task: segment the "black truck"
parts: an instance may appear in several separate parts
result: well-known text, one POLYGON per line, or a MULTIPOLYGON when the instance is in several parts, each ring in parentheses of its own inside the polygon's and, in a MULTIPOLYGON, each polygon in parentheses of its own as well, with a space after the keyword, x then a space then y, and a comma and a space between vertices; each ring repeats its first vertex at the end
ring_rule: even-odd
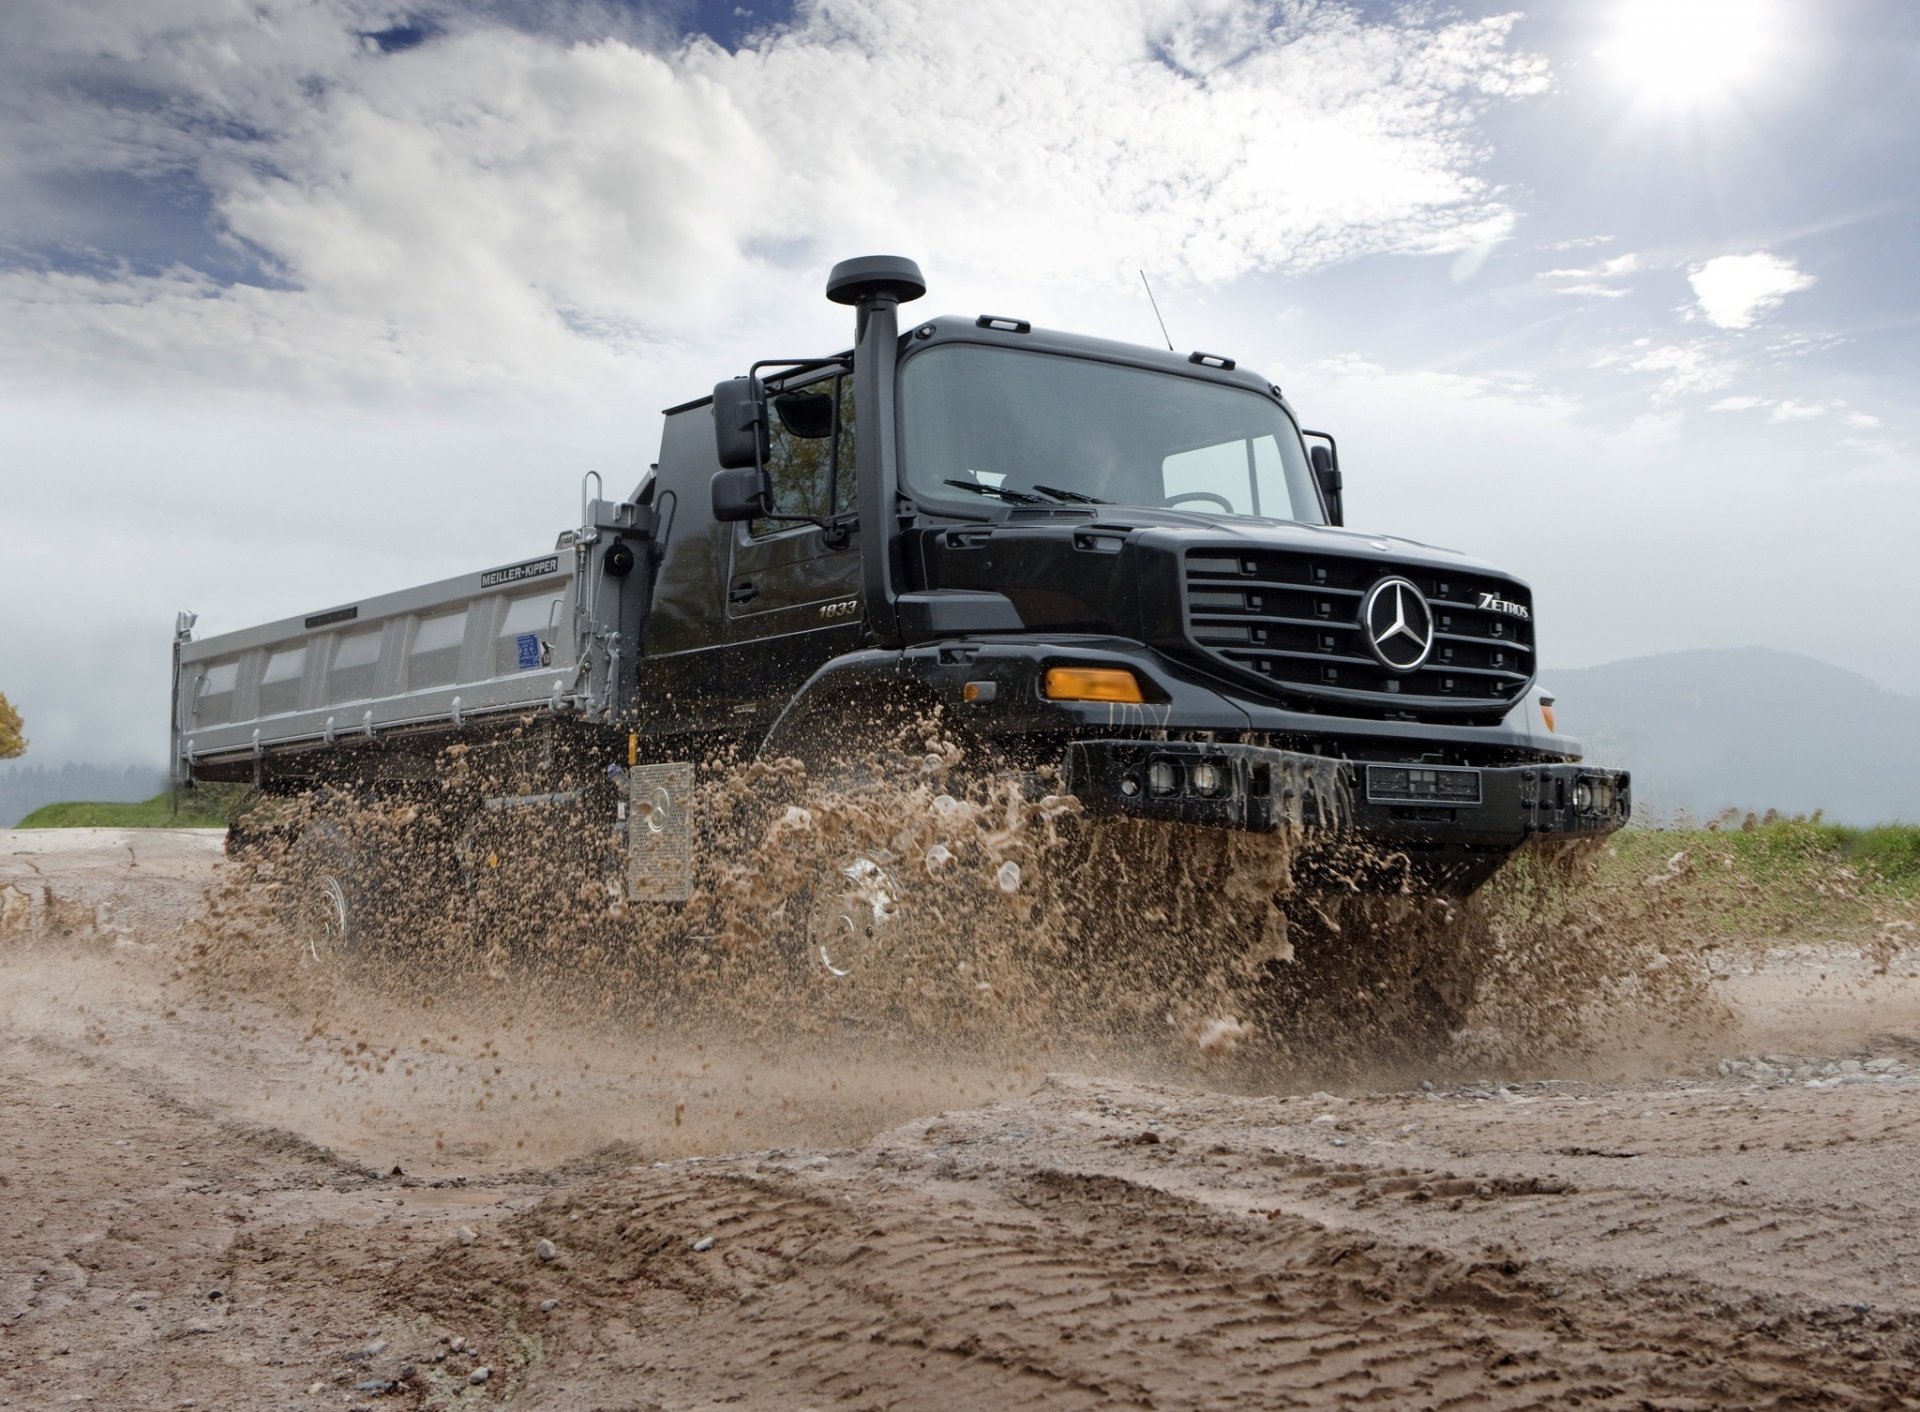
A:
MULTIPOLYGON (((592 844, 578 855, 620 903, 683 903, 691 892, 710 762, 799 758, 823 768, 879 746, 898 720, 936 718, 974 761, 1076 802, 1083 815, 1180 830, 1288 831, 1316 855, 1351 854, 1341 886, 1468 894, 1528 840, 1603 836, 1629 817, 1629 776, 1585 764, 1536 681, 1536 624, 1526 583, 1458 553, 1345 528, 1334 438, 1301 428, 1279 388, 1225 356, 1184 354, 1041 330, 1016 317, 938 317, 902 327, 900 310, 925 292, 914 261, 877 255, 835 265, 826 295, 856 311, 854 347, 821 357, 768 360, 667 412, 659 461, 623 501, 583 488, 582 518, 547 552, 462 577, 197 641, 184 613, 175 637, 173 765, 178 782, 247 780, 269 795, 369 802, 434 796, 467 876, 483 821, 524 810, 562 811, 592 844), (503 762, 453 808, 446 761, 476 748, 503 762)), ((319 946, 354 943, 380 863, 324 822, 301 839, 319 946)))

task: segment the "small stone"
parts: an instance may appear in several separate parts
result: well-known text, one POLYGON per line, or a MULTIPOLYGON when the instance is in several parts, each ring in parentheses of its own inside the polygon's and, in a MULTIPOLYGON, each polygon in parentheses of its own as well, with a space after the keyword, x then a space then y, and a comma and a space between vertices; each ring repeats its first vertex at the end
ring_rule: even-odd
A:
POLYGON ((1019 890, 1021 883, 1021 869, 1016 862, 1009 860, 1002 863, 996 875, 996 882, 1000 891, 1007 894, 1013 894, 1019 890))
POLYGON ((1862 1072, 1863 1066, 1859 1061, 1850 1059, 1841 1061, 1838 1066, 1839 1072, 1848 1074, 1862 1072))
POLYGON ((694 1242, 690 1248, 696 1253, 703 1253, 712 1249, 716 1243, 716 1239, 712 1236, 705 1236, 694 1242))
POLYGON ((316 1396, 322 1393, 325 1389, 325 1383, 321 1381, 315 1381, 306 1388, 307 1395, 312 1396, 316 1396))
POLYGON ((468 1376, 468 1384, 477 1386, 484 1384, 490 1380, 491 1374, 490 1367, 483 1366, 473 1370, 468 1376))
POLYGON ((545 1313, 550 1313, 557 1309, 559 1305, 559 1301, 551 1298, 541 1301, 538 1307, 540 1312, 545 1313))
POLYGON ((452 1351, 457 1353, 465 1350, 466 1346, 466 1342, 463 1337, 457 1336, 450 1340, 449 1346, 452 1351))
POLYGON ((463 1225, 457 1228, 456 1237, 458 1244, 463 1247, 469 1247, 476 1243, 478 1234, 469 1227, 463 1225))
POLYGON ((535 1252, 538 1258, 545 1263, 555 1260, 559 1253, 557 1247, 550 1239, 542 1238, 536 1243, 535 1252))

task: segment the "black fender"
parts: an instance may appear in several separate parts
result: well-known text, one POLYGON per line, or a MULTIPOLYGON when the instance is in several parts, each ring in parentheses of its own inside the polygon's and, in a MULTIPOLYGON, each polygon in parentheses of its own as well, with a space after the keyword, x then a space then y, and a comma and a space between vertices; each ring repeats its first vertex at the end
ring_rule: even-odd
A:
POLYGON ((939 695, 898 650, 871 649, 845 654, 816 669, 777 716, 755 752, 760 759, 798 758, 809 763, 848 759, 889 743, 894 736, 924 721, 931 723, 943 710, 939 695))

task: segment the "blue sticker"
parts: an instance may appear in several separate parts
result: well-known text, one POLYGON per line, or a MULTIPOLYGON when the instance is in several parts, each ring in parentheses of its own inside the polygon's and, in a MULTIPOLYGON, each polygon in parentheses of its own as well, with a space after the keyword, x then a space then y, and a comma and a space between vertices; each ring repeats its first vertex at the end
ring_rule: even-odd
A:
POLYGON ((541 665, 541 645, 537 634, 525 633, 517 636, 516 640, 519 670, 535 669, 541 665))

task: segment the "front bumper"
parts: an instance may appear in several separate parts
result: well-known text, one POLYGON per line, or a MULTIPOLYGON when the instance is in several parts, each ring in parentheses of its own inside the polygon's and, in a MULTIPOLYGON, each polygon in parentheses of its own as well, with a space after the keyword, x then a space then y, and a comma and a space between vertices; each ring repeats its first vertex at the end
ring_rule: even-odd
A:
POLYGON ((1070 742, 1063 761, 1065 784, 1091 814, 1266 832, 1286 827, 1343 836, 1397 850, 1505 855, 1529 839, 1599 837, 1622 827, 1631 813, 1630 775, 1570 762, 1468 768, 1428 766, 1416 761, 1373 762, 1333 759, 1259 746, 1175 741, 1093 740, 1070 742))

